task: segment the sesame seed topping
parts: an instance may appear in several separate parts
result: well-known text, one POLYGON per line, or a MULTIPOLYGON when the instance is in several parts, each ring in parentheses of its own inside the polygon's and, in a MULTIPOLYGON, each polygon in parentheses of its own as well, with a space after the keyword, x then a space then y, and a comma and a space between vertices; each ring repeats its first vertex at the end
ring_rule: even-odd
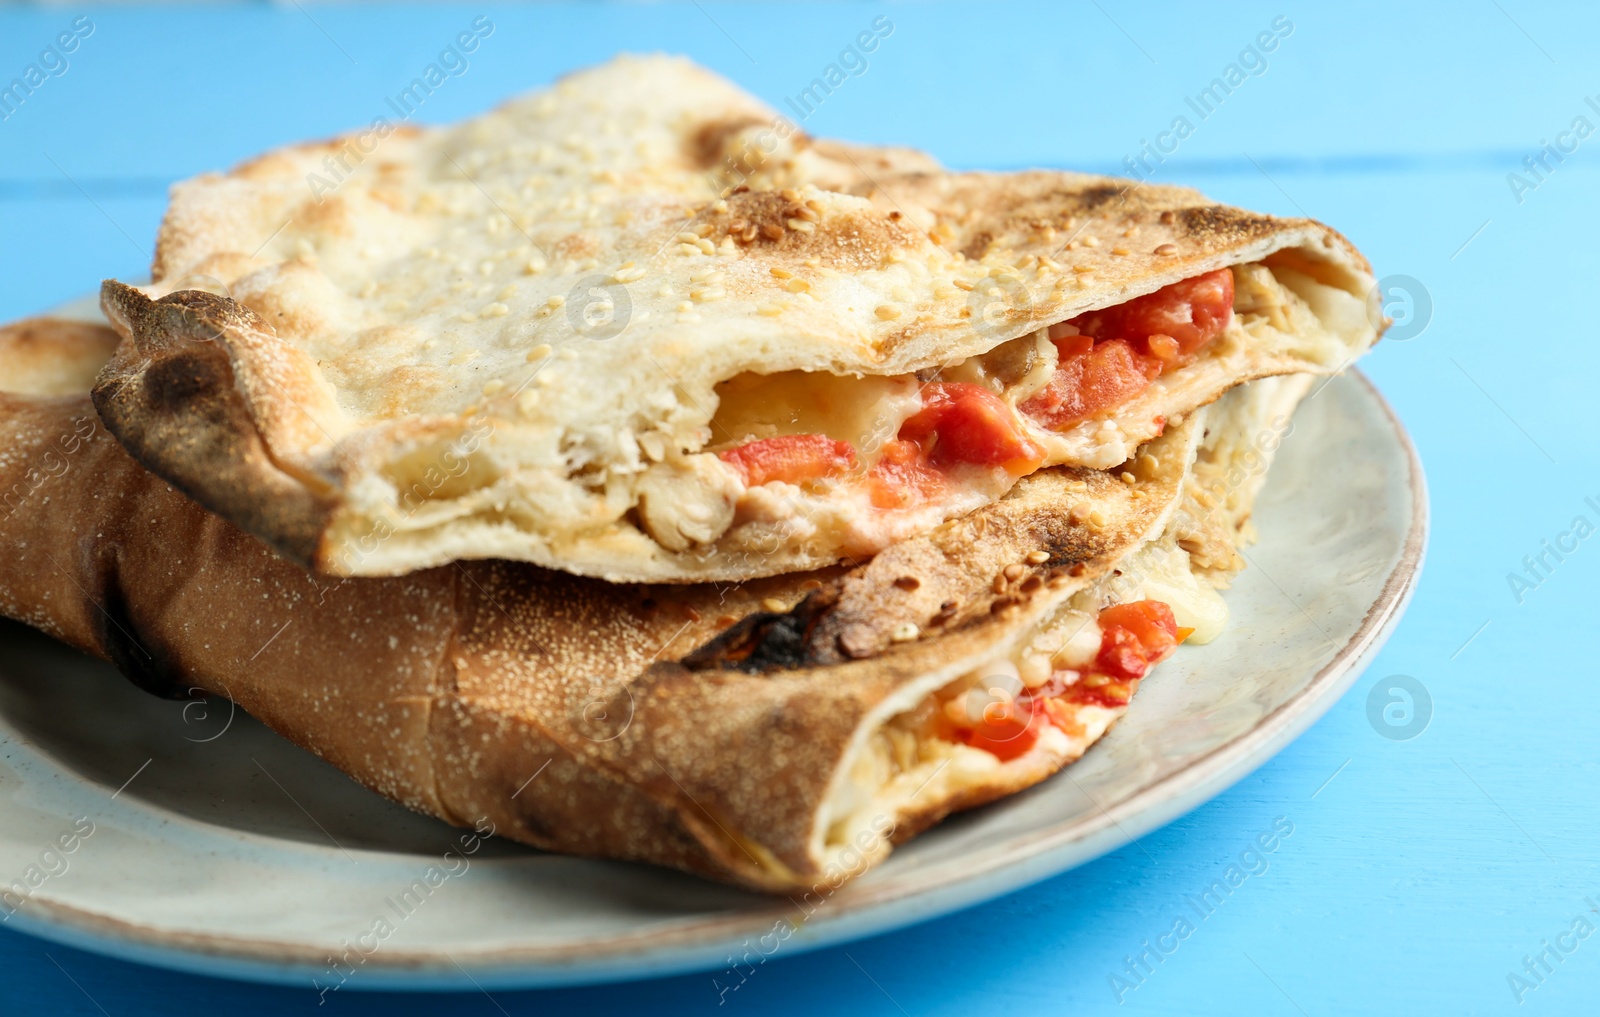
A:
POLYGON ((530 362, 548 357, 552 351, 552 347, 547 343, 542 343, 537 345, 528 351, 526 358, 530 362))
POLYGON ((1169 256, 1177 253, 1177 246, 1172 243, 1164 243, 1155 247, 1153 253, 1160 256, 1169 256))
POLYGON ((770 613, 785 613, 788 609, 787 603, 777 598, 769 597, 762 600, 762 609, 770 613))
POLYGON ((1014 581, 1021 577, 1025 570, 1021 564, 1010 564, 1005 567, 1002 574, 1007 581, 1014 581))
POLYGON ((888 321, 900 317, 901 311, 897 306, 890 304, 884 304, 876 307, 875 314, 878 319, 888 321))
POLYGON ((892 631, 890 637, 892 642, 901 643, 912 641, 916 639, 920 633, 920 628, 913 622, 903 622, 896 625, 892 631))
POLYGON ((1124 471, 1119 474, 1120 479, 1126 484, 1130 485, 1135 483, 1136 479, 1135 475, 1129 471, 1124 471))
POLYGON ((1035 565, 1042 564, 1049 560, 1050 556, 1049 552, 1041 550, 1036 550, 1029 553, 1026 557, 1027 563, 1035 565))
POLYGON ((504 317, 509 313, 509 309, 508 305, 502 302, 495 302, 486 306, 479 312, 482 317, 487 318, 493 318, 504 317))
POLYGON ((773 277, 781 279, 788 279, 793 277, 793 273, 785 269, 777 267, 773 267, 769 271, 773 277))

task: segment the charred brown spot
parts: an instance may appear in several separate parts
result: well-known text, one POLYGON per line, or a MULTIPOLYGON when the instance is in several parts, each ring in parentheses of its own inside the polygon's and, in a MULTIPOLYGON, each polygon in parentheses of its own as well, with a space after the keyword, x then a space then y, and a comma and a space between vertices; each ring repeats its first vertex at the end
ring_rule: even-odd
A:
POLYGON ((813 631, 837 599, 836 593, 819 591, 809 595, 786 613, 758 612, 747 616, 684 657, 680 662, 689 671, 700 671, 718 669, 742 671, 753 674, 802 668, 819 663, 810 649, 813 631))
POLYGON ((1270 219, 1220 205, 1183 208, 1177 211, 1177 216, 1190 239, 1199 240, 1216 239, 1242 242, 1269 235, 1279 227, 1270 219))
POLYGON ((961 249, 961 253, 970 260, 981 260, 991 247, 994 239, 993 234, 987 231, 976 233, 961 249))
MULTIPOLYGON (((727 168, 731 170, 738 169, 734 162, 744 162, 743 152, 736 156, 728 153, 728 143, 737 135, 750 127, 763 125, 763 120, 748 116, 706 122, 688 136, 689 157, 694 164, 705 170, 720 166, 725 160, 731 160, 727 168)), ((749 166, 742 170, 748 172, 749 166)))
POLYGON ((218 358, 196 351, 180 353, 155 362, 145 371, 142 388, 147 407, 161 412, 176 414, 185 411, 198 398, 224 389, 229 384, 228 369, 218 358))

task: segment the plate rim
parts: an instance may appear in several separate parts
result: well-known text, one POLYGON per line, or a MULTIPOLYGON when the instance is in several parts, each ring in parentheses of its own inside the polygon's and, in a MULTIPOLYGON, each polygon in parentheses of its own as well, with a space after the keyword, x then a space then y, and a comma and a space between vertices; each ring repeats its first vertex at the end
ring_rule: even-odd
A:
MULTIPOLYGON (((1092 861, 1214 798, 1262 765, 1330 709, 1354 683, 1391 634, 1413 597, 1426 555, 1430 525, 1430 506, 1425 474, 1413 441, 1388 400, 1359 367, 1324 380, 1351 377, 1375 403, 1405 456, 1412 510, 1399 556, 1357 630, 1309 682, 1240 735, 1173 772, 1100 809, 1100 815, 1014 836, 989 851, 980 870, 962 867, 959 880, 950 878, 956 859, 929 868, 912 880, 878 886, 860 882, 826 917, 806 919, 784 943, 792 955, 914 925, 976 905, 1092 861)), ((361 991, 556 987, 643 979, 719 969, 726 949, 767 932, 796 905, 788 898, 775 898, 769 907, 701 917, 671 929, 615 933, 552 945, 500 947, 457 956, 434 950, 383 950, 365 958, 356 977, 340 986, 361 991)), ((285 940, 211 934, 142 925, 39 895, 12 916, 19 931, 92 952, 188 973, 281 984, 302 983, 327 969, 328 950, 285 940)))

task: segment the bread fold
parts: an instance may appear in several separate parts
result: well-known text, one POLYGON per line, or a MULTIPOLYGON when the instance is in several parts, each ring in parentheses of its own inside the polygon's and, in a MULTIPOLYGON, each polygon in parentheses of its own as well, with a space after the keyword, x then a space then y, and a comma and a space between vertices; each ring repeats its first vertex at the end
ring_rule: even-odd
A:
MULTIPOLYGON (((937 736, 917 721, 967 690, 1005 684, 1029 654, 1049 653, 1107 605, 1187 583, 1178 621, 1218 583, 1190 566, 1179 530, 1231 544, 1248 512, 1248 495, 1204 509, 1188 495, 1195 460, 1258 428, 1266 399, 1231 396, 1166 431, 1121 475, 1062 466, 1027 477, 999 502, 890 549, 866 565, 730 584, 622 585, 508 561, 467 561, 392 578, 331 578, 311 573, 187 498, 129 457, 101 425, 82 386, 115 343, 108 329, 39 318, 0 330, 0 493, 0 611, 111 662, 156 695, 182 696, 195 688, 230 698, 278 732, 398 803, 458 824, 488 816, 507 836, 550 851, 649 862, 769 892, 801 892, 854 877, 939 818, 1033 785, 1077 758, 1118 719, 1138 681, 1124 683, 1121 701, 1063 693, 1059 721, 1013 759, 937 736)), ((230 456, 271 460, 257 434, 204 428, 192 441, 230 435, 230 456)), ((193 378, 176 371, 164 383, 181 391, 193 378)), ((218 415, 244 411, 219 399, 218 415)), ((193 361, 227 370, 220 357, 193 361)))
POLYGON ((108 427, 144 466, 295 561, 330 575, 394 575, 459 560, 501 557, 626 582, 733 581, 851 563, 1002 497, 1024 467, 968 466, 944 493, 889 510, 863 480, 926 384, 1056 355, 1045 337, 1077 317, 1223 270, 1235 279, 1234 321, 1200 353, 1125 399, 1080 418, 1043 424, 1026 410, 1022 381, 1003 385, 1001 413, 1045 452, 1043 463, 1112 469, 1163 428, 1251 378, 1341 370, 1370 346, 1382 325, 1367 261, 1337 232, 1308 219, 1279 219, 1218 204, 1190 190, 1065 172, 953 173, 921 153, 813 140, 751 96, 684 59, 622 58, 456 126, 395 130, 326 186, 311 186, 372 134, 279 149, 232 170, 177 185, 147 287, 107 282, 102 306, 126 342, 94 396, 108 427), (822 480, 761 481, 725 457, 744 443, 782 434, 800 417, 816 417, 840 468, 822 480))

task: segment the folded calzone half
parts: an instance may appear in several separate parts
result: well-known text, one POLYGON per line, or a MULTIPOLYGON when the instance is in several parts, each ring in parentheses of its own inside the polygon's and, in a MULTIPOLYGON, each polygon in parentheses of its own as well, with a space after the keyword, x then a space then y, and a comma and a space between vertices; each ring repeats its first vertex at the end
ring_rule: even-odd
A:
MULTIPOLYGON (((1142 679, 1183 640, 1214 636, 1226 618, 1219 592, 1240 562, 1233 551, 1269 450, 1254 439, 1305 392, 1302 378, 1269 379, 1239 388, 1156 439, 1119 475, 1067 466, 1034 472, 993 504, 889 548, 865 565, 733 584, 623 585, 505 560, 455 563, 400 577, 335 579, 310 573, 186 498, 135 463, 99 425, 84 388, 117 339, 104 327, 39 320, 0 330, 0 612, 100 656, 152 693, 181 696, 201 689, 233 699, 271 727, 394 800, 457 824, 487 817, 510 837, 547 850, 660 864, 760 889, 790 892, 840 885, 943 816, 1029 787, 1076 759, 1122 715, 1142 679)), ((249 435, 230 451, 263 457, 259 438, 249 435)))
POLYGON ((1369 265, 1344 238, 1310 219, 1282 220, 1216 204, 1191 190, 1061 172, 949 173, 920 153, 811 140, 758 101, 688 61, 624 58, 450 128, 375 128, 328 142, 291 147, 175 187, 148 286, 105 285, 102 306, 126 342, 94 394, 107 426, 143 465, 291 558, 333 575, 390 575, 460 559, 505 557, 620 581, 734 580, 852 562, 1000 499, 1024 477, 1057 464, 1106 469, 1234 385, 1261 376, 1341 370, 1377 337, 1369 265), (259 439, 260 454, 244 462, 214 459, 213 430, 259 439))

